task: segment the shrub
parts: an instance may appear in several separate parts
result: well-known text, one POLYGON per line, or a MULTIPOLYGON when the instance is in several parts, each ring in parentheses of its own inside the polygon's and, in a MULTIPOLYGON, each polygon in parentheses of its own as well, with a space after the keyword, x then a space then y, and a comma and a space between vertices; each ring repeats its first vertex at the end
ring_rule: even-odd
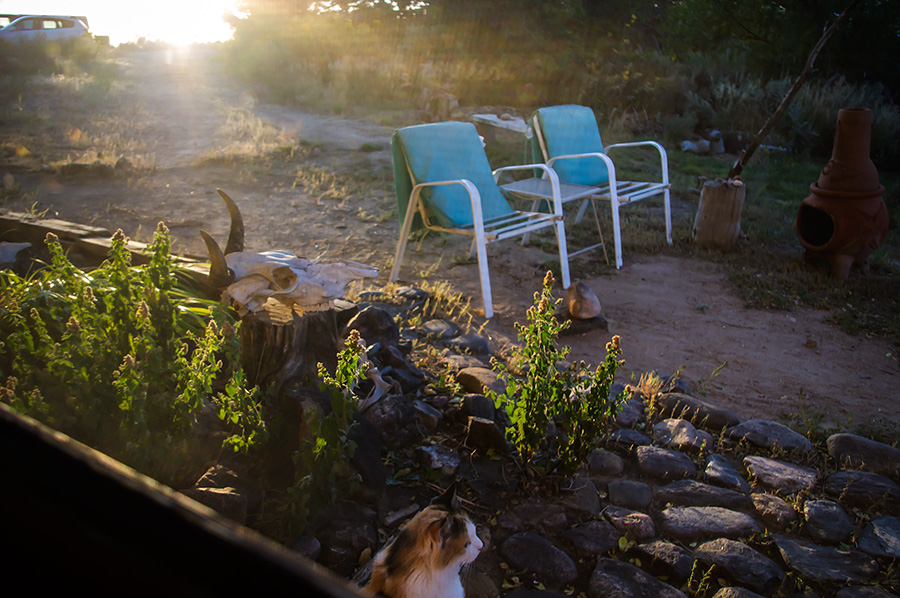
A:
POLYGON ((812 130, 816 131, 817 135, 811 144, 810 151, 814 155, 828 158, 831 154, 839 109, 846 108, 867 108, 872 109, 871 156, 878 166, 893 171, 900 171, 900 108, 892 103, 886 89, 880 84, 851 85, 842 78, 810 84, 802 88, 795 99, 795 103, 801 108, 812 130))
POLYGON ((58 42, 36 43, 25 43, 0 40, 0 72, 7 74, 30 75, 47 75, 59 73, 70 73, 74 70, 82 71, 92 67, 102 49, 92 38, 83 37, 58 42))
POLYGON ((256 389, 245 389, 234 326, 224 312, 179 290, 171 258, 168 231, 161 222, 149 248, 149 265, 131 268, 131 257, 121 230, 113 238, 107 259, 98 269, 86 274, 70 263, 56 237, 48 235, 47 246, 53 259, 47 268, 27 279, 5 271, 0 273, 0 329, 5 340, 0 347, 0 376, 6 386, 0 398, 21 413, 29 415, 165 483, 177 486, 194 482, 180 463, 198 450, 189 435, 202 411, 210 405, 229 431, 225 445, 245 452, 266 434, 256 389))
POLYGON ((507 439, 513 443, 521 460, 543 473, 572 474, 587 458, 602 434, 606 432, 619 408, 622 398, 610 396, 611 386, 619 365, 619 338, 615 337, 606 345, 607 354, 604 361, 592 373, 583 362, 566 367, 561 366, 569 351, 568 347, 556 348, 558 335, 567 325, 556 320, 553 313, 555 305, 551 290, 554 276, 548 271, 541 293, 535 293, 535 303, 527 312, 528 325, 516 324, 523 346, 522 357, 528 368, 524 380, 511 375, 505 366, 495 361, 494 369, 509 381, 504 393, 489 392, 497 408, 504 410, 511 423, 506 432, 507 439), (548 436, 551 422, 555 427, 555 435, 548 436))

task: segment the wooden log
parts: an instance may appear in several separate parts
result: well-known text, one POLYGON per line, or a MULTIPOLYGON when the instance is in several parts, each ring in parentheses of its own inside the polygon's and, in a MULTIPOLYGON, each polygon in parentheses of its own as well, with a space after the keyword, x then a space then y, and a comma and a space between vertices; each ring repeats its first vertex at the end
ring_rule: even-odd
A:
MULTIPOLYGON (((82 258, 73 260, 83 266, 97 266, 106 259, 110 248, 112 235, 107 229, 51 218, 43 219, 28 213, 8 212, 0 215, 0 241, 19 242, 29 242, 36 251, 41 251, 47 234, 52 233, 57 236, 61 245, 66 252, 74 251, 82 258)), ((132 265, 142 265, 148 263, 149 259, 145 254, 146 244, 129 239, 126 246, 132 257, 132 265)), ((173 256, 176 262, 181 263, 196 262, 199 258, 191 256, 173 256)))
POLYGON ((41 245, 48 232, 52 232, 62 240, 68 241, 90 237, 110 237, 111 233, 107 229, 50 218, 42 219, 32 214, 13 212, 8 212, 0 216, 0 240, 30 242, 34 245, 41 245))
POLYGON ((317 387, 318 363, 322 363, 331 372, 335 371, 341 343, 339 336, 336 315, 333 309, 302 314, 274 300, 270 299, 260 311, 246 315, 242 320, 241 328, 242 364, 250 385, 257 385, 265 389, 272 388, 277 395, 287 384, 296 382, 303 386, 317 387))
POLYGON ((704 183, 701 193, 698 209, 692 231, 692 239, 702 246, 720 249, 731 249, 741 234, 740 222, 746 193, 746 188, 740 180, 717 180, 704 183))
MULTIPOLYGON (((60 241, 63 247, 67 250, 73 247, 78 249, 86 256, 92 259, 98 263, 102 263, 106 258, 109 252, 112 242, 110 237, 87 237, 74 240, 70 242, 64 241, 60 241)), ((144 265, 150 262, 149 258, 144 252, 147 246, 145 244, 127 239, 126 248, 131 255, 131 261, 132 265, 144 265)))

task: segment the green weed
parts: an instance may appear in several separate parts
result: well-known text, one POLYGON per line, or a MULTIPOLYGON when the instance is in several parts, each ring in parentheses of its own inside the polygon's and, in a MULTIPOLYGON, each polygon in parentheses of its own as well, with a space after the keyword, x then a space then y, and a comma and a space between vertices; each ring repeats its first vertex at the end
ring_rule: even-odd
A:
POLYGON ((148 249, 149 265, 134 268, 121 230, 113 238, 107 260, 98 269, 86 274, 70 263, 56 237, 48 234, 47 245, 53 258, 48 267, 26 279, 6 271, 0 273, 0 326, 5 340, 0 348, 0 378, 5 379, 5 401, 18 411, 31 416, 139 470, 176 487, 194 482, 180 466, 197 449, 188 442, 193 424, 205 405, 210 404, 230 433, 225 445, 244 453, 263 439, 266 432, 259 393, 244 386, 233 322, 215 304, 187 296, 177 288, 177 272, 171 260, 168 231, 161 223, 148 249))
POLYGON ((713 380, 720 375, 722 370, 728 365, 727 360, 714 369, 706 376, 701 376, 692 386, 692 392, 701 395, 705 395, 710 389, 713 380))
POLYGON ((623 397, 610 397, 610 389, 619 364, 619 337, 613 337, 606 347, 606 358, 593 372, 582 362, 563 368, 562 363, 568 354, 568 347, 556 348, 559 332, 566 326, 554 319, 554 309, 557 303, 552 296, 553 275, 548 272, 541 293, 535 293, 535 303, 527 312, 527 325, 516 324, 523 345, 521 355, 528 368, 523 379, 513 376, 506 366, 495 360, 492 367, 508 383, 503 393, 488 391, 497 408, 504 410, 511 423, 506 432, 507 437, 514 445, 522 462, 540 472, 570 475, 583 463, 601 435, 606 432, 619 408, 623 397), (552 422, 556 428, 556 434, 551 438, 547 434, 552 422))
POLYGON ((293 456, 297 480, 288 490, 289 502, 286 523, 290 534, 299 535, 308 523, 311 516, 318 515, 337 499, 352 493, 360 482, 360 476, 351 469, 350 460, 356 452, 356 445, 349 437, 356 411, 357 398, 355 394, 360 380, 364 379, 366 368, 359 363, 362 349, 358 332, 352 329, 345 343, 344 349, 339 352, 335 374, 331 375, 321 363, 318 367, 322 390, 330 394, 330 411, 322 414, 310 409, 304 417, 305 428, 300 447, 293 456))

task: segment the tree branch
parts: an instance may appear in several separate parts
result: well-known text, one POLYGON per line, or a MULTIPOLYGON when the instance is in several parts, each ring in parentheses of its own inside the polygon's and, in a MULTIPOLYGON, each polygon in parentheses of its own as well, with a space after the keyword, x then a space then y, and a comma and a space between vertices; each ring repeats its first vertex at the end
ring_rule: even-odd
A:
POLYGON ((731 179, 741 174, 744 166, 750 159, 763 140, 770 132, 786 110, 797 93, 809 75, 818 55, 839 24, 843 21, 851 9, 862 0, 853 0, 840 15, 835 22, 831 24, 816 44, 809 55, 802 71, 774 113, 758 132, 748 147, 743 150, 726 177, 731 179))

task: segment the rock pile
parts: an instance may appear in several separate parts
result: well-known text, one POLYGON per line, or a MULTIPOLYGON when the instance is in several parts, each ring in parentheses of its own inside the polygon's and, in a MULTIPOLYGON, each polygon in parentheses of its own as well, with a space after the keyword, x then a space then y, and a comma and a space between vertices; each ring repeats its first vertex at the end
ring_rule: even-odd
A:
MULTIPOLYGON (((419 311, 429 298, 423 291, 402 287, 393 297, 370 294, 358 305, 346 305, 339 318, 361 331, 370 348, 367 354, 385 378, 395 381, 404 394, 385 397, 362 415, 365 429, 368 459, 356 460, 368 484, 365 501, 341 503, 310 536, 296 539, 293 548, 350 578, 364 554, 372 555, 390 535, 453 478, 463 478, 471 490, 467 504, 486 547, 466 577, 468 598, 529 594, 646 597, 714 596, 718 598, 784 595, 858 597, 892 596, 900 590, 900 448, 848 433, 832 434, 823 448, 779 422, 742 418, 692 395, 683 380, 668 380, 659 395, 647 397, 632 391, 611 430, 575 478, 528 481, 511 458, 501 429, 502 417, 485 396, 486 388, 503 389, 503 383, 489 367, 490 345, 482 336, 464 335, 456 324, 433 319, 415 327, 394 327, 394 317, 419 311), (449 396, 438 380, 450 371, 463 391, 449 396), (425 356, 412 352, 415 338, 431 348, 425 356), (381 454, 391 454, 391 464, 385 469, 381 454)), ((229 513, 221 493, 198 487, 190 493, 202 501, 205 493, 214 498, 213 507, 229 513)), ((245 500, 229 512, 253 512, 245 500)), ((231 488, 239 484, 225 476, 231 488)))

